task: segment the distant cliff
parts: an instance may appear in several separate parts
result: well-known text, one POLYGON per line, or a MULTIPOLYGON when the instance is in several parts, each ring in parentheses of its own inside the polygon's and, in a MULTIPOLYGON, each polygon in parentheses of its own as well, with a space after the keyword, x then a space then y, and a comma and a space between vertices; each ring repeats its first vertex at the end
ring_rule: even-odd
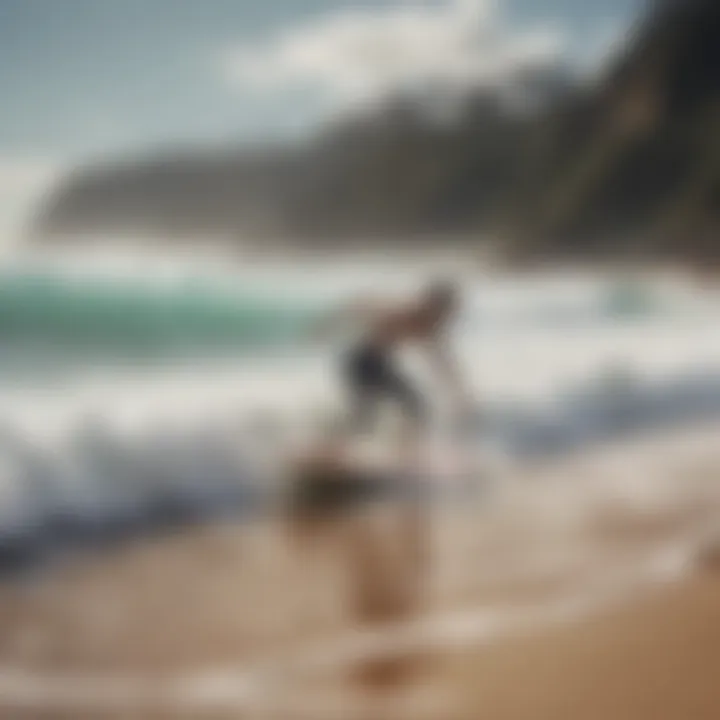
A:
POLYGON ((414 99, 397 99, 373 115, 337 123, 301 145, 249 153, 231 149, 213 154, 201 151, 79 169, 66 177, 44 209, 37 229, 44 235, 79 232, 159 233, 163 235, 225 233, 251 237, 324 238, 360 237, 379 234, 397 237, 481 227, 495 215, 498 199, 516 182, 522 158, 521 146, 532 119, 506 112, 495 95, 485 93, 466 100, 462 118, 450 125, 430 121, 414 99))
POLYGON ((638 28, 631 43, 592 88, 576 87, 559 76, 531 78, 542 87, 543 105, 532 112, 509 111, 492 92, 475 93, 455 121, 431 121, 415 100, 399 98, 376 115, 340 122, 302 145, 259 152, 196 153, 79 170, 66 178, 44 209, 37 230, 42 235, 82 231, 176 234, 216 233, 343 244, 355 238, 382 236, 397 239, 451 233, 479 239, 490 234, 503 239, 508 254, 517 257, 564 255, 661 255, 708 258, 715 253, 720 200, 720 4, 712 0, 681 0, 660 3, 638 28))
POLYGON ((520 252, 642 255, 646 254, 709 258, 715 253, 720 206, 720 5, 712 0, 681 0, 660 4, 639 31, 635 42, 619 57, 596 92, 564 109, 557 109, 535 129, 535 151, 526 166, 523 183, 509 194, 506 224, 520 252))

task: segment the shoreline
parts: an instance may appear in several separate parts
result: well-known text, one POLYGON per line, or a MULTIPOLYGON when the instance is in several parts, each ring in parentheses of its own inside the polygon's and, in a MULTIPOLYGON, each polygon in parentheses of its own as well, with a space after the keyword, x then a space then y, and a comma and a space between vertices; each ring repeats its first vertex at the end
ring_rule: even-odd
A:
MULTIPOLYGON (((671 644, 682 643, 683 608, 699 605, 692 643, 682 651, 716 659, 720 644, 709 646, 703 633, 720 627, 720 573, 715 570, 720 513, 715 480, 720 464, 711 443, 716 427, 681 435, 665 436, 521 470, 499 506, 444 507, 435 522, 434 538, 440 570, 429 605, 410 622, 363 630, 348 620, 340 549, 329 541, 315 545, 313 553, 301 552, 278 525, 267 521, 210 526, 151 541, 137 541, 103 556, 71 563, 27 584, 0 588, 0 707, 26 709, 30 718, 61 718, 69 708, 95 703, 98 717, 114 716, 113 703, 145 701, 157 705, 156 684, 175 705, 159 717, 181 716, 182 687, 209 683, 193 717, 237 716, 238 704, 249 710, 254 702, 291 702, 279 716, 293 719, 292 707, 324 702, 336 691, 353 710, 362 704, 347 684, 347 672, 358 660, 387 655, 432 655, 429 680, 451 690, 449 703, 461 702, 460 715, 451 715, 449 705, 433 720, 475 720, 478 713, 516 720, 556 719, 568 690, 560 680, 575 676, 579 687, 601 684, 604 672, 621 697, 633 690, 613 673, 627 652, 659 656, 655 635, 671 644), (564 505, 554 506, 573 486, 580 493, 596 487, 592 515, 569 515, 564 505), (647 613, 658 632, 642 632, 636 646, 624 641, 647 613), (615 474, 620 467, 646 480, 626 489, 615 474), (532 711, 518 700, 518 686, 539 697, 532 711), (258 699, 253 694, 255 670, 268 694, 258 699), (225 704, 226 715, 212 713, 225 704)), ((682 720, 710 715, 621 715, 608 715, 629 720, 682 720)), ((571 717, 594 720, 596 715, 577 713, 571 717)))

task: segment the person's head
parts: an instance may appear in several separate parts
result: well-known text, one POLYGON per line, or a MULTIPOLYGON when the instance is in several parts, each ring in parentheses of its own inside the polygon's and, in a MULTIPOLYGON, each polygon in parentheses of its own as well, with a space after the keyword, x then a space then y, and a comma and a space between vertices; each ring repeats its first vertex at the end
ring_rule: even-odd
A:
POLYGON ((423 306, 425 311, 430 319, 435 322, 442 321, 451 316, 457 310, 459 303, 459 291, 456 285, 450 280, 442 279, 431 282, 426 288, 423 299, 423 306))

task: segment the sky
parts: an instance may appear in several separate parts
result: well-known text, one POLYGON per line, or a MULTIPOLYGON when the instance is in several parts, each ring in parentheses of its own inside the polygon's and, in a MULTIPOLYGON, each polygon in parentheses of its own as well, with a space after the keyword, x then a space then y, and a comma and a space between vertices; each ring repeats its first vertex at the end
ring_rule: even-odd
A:
POLYGON ((463 84, 497 81, 516 66, 562 63, 591 66, 608 53, 638 15, 639 0, 0 0, 0 229, 16 221, 27 205, 67 167, 94 160, 140 154, 164 146, 255 142, 305 133, 329 116, 372 101, 402 86, 435 78, 463 84))

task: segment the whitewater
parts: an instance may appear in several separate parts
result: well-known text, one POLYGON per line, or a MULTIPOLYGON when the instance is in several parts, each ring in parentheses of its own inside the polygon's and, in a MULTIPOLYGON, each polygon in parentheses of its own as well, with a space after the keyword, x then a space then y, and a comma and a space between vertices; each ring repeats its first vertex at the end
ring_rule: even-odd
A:
MULTIPOLYGON (((0 411, 0 547, 10 568, 96 533, 121 534, 160 523, 201 519, 221 513, 255 511, 273 501, 281 451, 342 415, 342 397, 333 372, 338 347, 311 345, 303 335, 312 320, 341 300, 362 293, 405 293, 428 277, 429 268, 367 261, 356 263, 237 266, 233 268, 180 266, 161 277, 149 266, 120 273, 62 263, 5 266, 0 272, 2 354, 0 372, 3 401, 0 411)), ((510 463, 536 462, 655 432, 705 425, 720 418, 720 338, 714 330, 719 302, 675 283, 643 280, 632 284, 598 276, 561 274, 520 277, 468 272, 462 266, 458 272, 467 302, 454 339, 477 402, 477 423, 464 432, 463 444, 494 452, 510 463)), ((410 355, 407 365, 423 379, 422 361, 410 355)))

